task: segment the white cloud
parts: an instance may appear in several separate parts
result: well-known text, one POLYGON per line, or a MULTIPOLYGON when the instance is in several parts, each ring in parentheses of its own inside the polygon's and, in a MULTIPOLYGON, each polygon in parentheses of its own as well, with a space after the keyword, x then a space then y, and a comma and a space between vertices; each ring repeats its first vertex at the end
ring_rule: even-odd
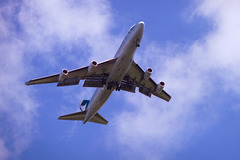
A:
MULTIPOLYGON (((167 156, 166 151, 179 149, 187 142, 192 135, 204 128, 204 124, 211 125, 215 119, 212 113, 206 114, 203 109, 211 110, 208 105, 199 107, 199 103, 206 105, 204 99, 209 98, 216 87, 214 83, 218 78, 221 89, 225 91, 232 90, 239 93, 240 89, 235 79, 240 78, 239 63, 239 21, 236 17, 240 11, 238 1, 221 1, 217 2, 203 1, 194 13, 208 18, 214 23, 214 29, 201 39, 195 42, 189 47, 170 44, 168 47, 160 47, 155 43, 150 43, 140 58, 136 57, 136 61, 142 66, 147 66, 151 64, 154 71, 153 77, 157 80, 166 80, 166 89, 173 97, 170 103, 166 103, 154 98, 150 99, 139 94, 130 97, 126 96, 128 101, 133 107, 133 112, 125 111, 116 117, 114 128, 111 132, 112 138, 123 146, 123 152, 129 149, 126 156, 134 156, 138 154, 141 159, 153 158, 158 159, 167 156), (203 120, 197 120, 199 109, 203 115, 203 120), (208 123, 207 120, 214 120, 208 123)), ((33 119, 36 114, 38 103, 32 95, 33 89, 29 90, 22 83, 28 75, 34 68, 33 60, 37 57, 51 63, 43 67, 44 72, 50 64, 59 65, 58 60, 63 57, 69 62, 76 64, 86 64, 86 60, 80 57, 88 57, 88 61, 93 60, 104 60, 112 56, 120 42, 118 37, 110 35, 109 31, 113 25, 112 12, 108 1, 80 1, 76 2, 55 0, 51 1, 43 1, 3 2, 0 8, 0 60, 0 73, 5 76, 0 81, 0 110, 1 120, 0 139, 0 159, 6 159, 15 154, 19 154, 26 148, 33 137, 32 131, 37 132, 33 119), (80 46, 79 52, 75 54, 69 54, 75 46, 80 46), (55 52, 56 48, 62 52, 55 52)))
POLYGON ((238 42, 240 41, 240 30, 238 29, 240 25, 240 21, 237 17, 240 12, 239 8, 240 2, 236 0, 233 0, 228 2, 222 0, 221 3, 206 2, 201 5, 199 9, 199 13, 207 17, 212 17, 217 25, 216 26, 216 30, 214 30, 212 34, 207 37, 206 48, 209 54, 207 58, 208 58, 208 63, 215 69, 219 71, 218 75, 222 78, 226 85, 225 85, 224 89, 237 91, 239 94, 240 90, 239 85, 237 85, 236 79, 240 77, 239 64, 240 59, 239 52, 240 47, 238 42))
POLYGON ((218 117, 217 106, 212 106, 216 101, 220 100, 215 93, 219 91, 226 96, 225 101, 231 101, 227 91, 234 91, 239 94, 240 89, 237 83, 240 76, 240 54, 240 30, 238 29, 240 25, 240 19, 236 17, 240 14, 240 6, 239 1, 204 1, 198 4, 198 7, 193 11, 196 16, 202 16, 209 19, 213 23, 212 29, 205 36, 194 42, 189 47, 169 44, 166 48, 154 43, 150 43, 148 47, 141 54, 141 58, 136 57, 138 63, 142 66, 152 65, 153 71, 153 77, 157 80, 164 80, 166 83, 166 89, 172 96, 170 103, 163 102, 157 98, 148 99, 137 93, 134 97, 125 97, 133 107, 133 112, 125 111, 116 117, 115 124, 115 129, 110 133, 115 133, 116 141, 126 146, 122 152, 128 151, 128 156, 132 156, 139 155, 140 159, 164 159, 174 153, 186 145, 193 135, 203 132, 205 128, 209 127, 215 123, 218 117))
POLYGON ((1 138, 0 141, 0 151, 1 149, 0 155, 0 159, 2 160, 3 159, 7 159, 9 156, 9 152, 5 145, 3 140, 1 138))
POLYGON ((14 158, 21 154, 28 146, 34 136, 37 132, 36 113, 39 104, 34 98, 34 89, 26 87, 24 83, 35 68, 33 63, 36 58, 44 58, 45 64, 42 68, 43 72, 51 65, 59 64, 58 59, 64 57, 68 61, 77 64, 81 62, 85 63, 86 59, 79 62, 79 55, 85 55, 91 52, 94 52, 87 57, 92 57, 92 54, 101 53, 104 51, 107 54, 99 58, 99 60, 110 53, 114 46, 102 49, 106 42, 113 40, 108 35, 112 20, 111 13, 108 1, 62 1, 58 0, 50 1, 40 1, 2 2, 0 9, 0 57, 1 61, 0 66, 0 73, 4 78, 0 78, 0 113, 1 117, 0 140, 0 159, 14 158), (77 45, 85 46, 81 53, 73 54, 67 54, 77 45), (60 51, 56 52, 56 48, 60 51), (93 45, 97 43, 100 45, 93 45))

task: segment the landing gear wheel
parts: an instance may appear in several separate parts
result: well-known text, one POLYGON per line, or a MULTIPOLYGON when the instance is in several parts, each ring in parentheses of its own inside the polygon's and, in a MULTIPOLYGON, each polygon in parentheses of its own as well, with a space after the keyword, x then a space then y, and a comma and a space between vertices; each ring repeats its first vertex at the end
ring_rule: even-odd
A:
POLYGON ((107 89, 110 90, 112 89, 112 84, 110 83, 108 83, 107 89))
POLYGON ((140 47, 139 39, 136 39, 136 47, 140 47))

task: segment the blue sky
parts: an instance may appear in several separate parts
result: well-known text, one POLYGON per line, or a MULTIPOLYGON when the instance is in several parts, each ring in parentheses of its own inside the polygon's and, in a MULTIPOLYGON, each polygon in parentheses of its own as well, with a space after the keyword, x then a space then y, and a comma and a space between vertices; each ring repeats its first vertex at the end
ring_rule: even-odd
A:
POLYGON ((34 0, 30 1, 0 1, 0 72, 2 76, 0 86, 0 160, 17 159, 150 159, 166 160, 187 159, 201 160, 205 159, 240 160, 240 102, 239 98, 240 90, 238 81, 240 77, 240 44, 240 21, 238 17, 240 13, 240 2, 236 0, 206 1, 208 0, 182 1, 121 1, 95 0, 91 1, 57 0, 49 1, 45 0, 39 1, 34 0), (60 72, 63 68, 72 69, 89 65, 92 60, 99 62, 113 57, 130 26, 142 20, 146 23, 141 47, 136 51, 134 59, 143 69, 150 67, 154 70, 152 76, 157 82, 163 80, 166 84, 165 90, 172 95, 172 100, 168 103, 155 97, 149 98, 139 93, 134 94, 115 91, 99 112, 110 122, 107 126, 90 123, 84 125, 80 122, 57 120, 58 116, 78 111, 78 103, 83 99, 90 99, 95 89, 81 87, 82 81, 79 86, 63 87, 57 88, 55 84, 24 86, 24 82, 31 79, 60 72))

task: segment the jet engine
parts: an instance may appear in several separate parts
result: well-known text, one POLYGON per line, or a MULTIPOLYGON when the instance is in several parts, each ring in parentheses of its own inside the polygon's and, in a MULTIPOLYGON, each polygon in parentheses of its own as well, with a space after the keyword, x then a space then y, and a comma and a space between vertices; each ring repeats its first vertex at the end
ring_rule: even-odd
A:
POLYGON ((145 71, 144 75, 144 79, 147 80, 148 80, 152 73, 152 70, 153 69, 149 68, 145 71))
POLYGON ((156 89, 156 93, 159 93, 157 94, 161 93, 165 85, 165 83, 161 81, 158 85, 156 89))
POLYGON ((96 61, 92 61, 89 66, 88 69, 88 74, 90 74, 94 72, 96 66, 98 65, 96 61))
POLYGON ((60 74, 59 77, 58 82, 62 82, 64 79, 65 81, 65 79, 68 74, 68 73, 67 69, 63 69, 60 74))

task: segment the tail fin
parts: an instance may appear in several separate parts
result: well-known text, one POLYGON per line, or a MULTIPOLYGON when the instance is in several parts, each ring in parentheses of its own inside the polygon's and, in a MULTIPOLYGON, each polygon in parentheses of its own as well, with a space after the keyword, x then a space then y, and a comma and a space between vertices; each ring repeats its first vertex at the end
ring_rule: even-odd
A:
MULTIPOLYGON (((57 119, 62 120, 79 120, 83 121, 85 117, 87 111, 81 111, 83 112, 78 112, 66 115, 61 116, 57 119)), ((109 122, 107 120, 102 117, 99 113, 97 113, 88 121, 91 122, 102 124, 106 124, 105 125, 109 122)))
POLYGON ((87 110, 88 106, 90 102, 90 100, 82 100, 79 105, 80 110, 83 111, 87 110))

